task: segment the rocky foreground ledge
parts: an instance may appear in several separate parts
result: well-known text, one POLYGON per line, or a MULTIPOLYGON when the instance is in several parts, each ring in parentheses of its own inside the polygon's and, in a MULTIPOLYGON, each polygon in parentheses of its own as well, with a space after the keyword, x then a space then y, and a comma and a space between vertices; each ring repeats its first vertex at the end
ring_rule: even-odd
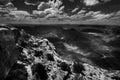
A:
POLYGON ((68 60, 63 58, 57 53, 56 52, 56 47, 47 39, 43 37, 35 37, 26 33, 24 30, 19 30, 15 28, 6 26, 5 25, 0 27, 0 80, 120 80, 119 75, 120 77, 120 72, 116 70, 114 71, 107 71, 109 70, 99 68, 95 66, 90 65, 86 63, 74 62, 76 61, 68 60))

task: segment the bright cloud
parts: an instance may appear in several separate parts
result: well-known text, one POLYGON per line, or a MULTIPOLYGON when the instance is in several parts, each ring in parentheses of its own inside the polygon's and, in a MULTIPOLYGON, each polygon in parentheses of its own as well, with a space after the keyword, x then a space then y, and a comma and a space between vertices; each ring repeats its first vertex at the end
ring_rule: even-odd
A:
POLYGON ((43 12, 45 11, 40 11, 34 10, 33 13, 34 16, 41 17, 41 18, 46 16, 47 15, 43 12))
POLYGON ((98 4, 100 2, 97 0, 84 0, 84 3, 88 6, 92 6, 98 4))
POLYGON ((81 10, 76 14, 84 14, 86 11, 85 10, 81 10))
POLYGON ((12 11, 8 14, 15 16, 30 16, 30 14, 26 11, 12 11))
POLYGON ((110 1, 112 0, 84 0, 84 2, 86 5, 87 6, 91 6, 101 3, 105 3, 110 1))
POLYGON ((88 17, 92 19, 98 19, 96 20, 101 19, 103 19, 108 18, 114 15, 114 13, 106 14, 105 14, 100 11, 95 11, 97 12, 91 11, 87 13, 83 16, 86 17, 88 17))
POLYGON ((51 7, 48 3, 42 2, 38 5, 38 10, 42 11, 46 9, 51 7))
POLYGON ((63 3, 59 0, 54 1, 56 0, 50 0, 47 2, 41 2, 38 6, 38 10, 34 11, 33 12, 34 15, 38 15, 40 18, 41 15, 47 17, 47 18, 50 17, 54 17, 58 15, 60 13, 62 13, 62 11, 64 8, 64 7, 63 5, 60 9, 60 5, 63 3))
POLYGON ((113 14, 99 14, 92 16, 96 19, 103 19, 108 18, 113 14))

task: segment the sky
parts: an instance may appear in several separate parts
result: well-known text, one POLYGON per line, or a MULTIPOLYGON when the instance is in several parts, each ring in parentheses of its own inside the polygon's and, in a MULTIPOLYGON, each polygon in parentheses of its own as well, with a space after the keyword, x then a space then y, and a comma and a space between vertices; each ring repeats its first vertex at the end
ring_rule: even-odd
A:
MULTIPOLYGON (((90 22, 94 23, 99 22, 97 23, 101 22, 102 23, 106 21, 107 22, 111 24, 112 23, 117 23, 119 26, 120 16, 120 0, 0 0, 0 7, 1 9, 3 8, 8 9, 8 17, 12 15, 13 16, 18 19, 22 18, 21 17, 21 16, 30 17, 35 17, 40 20, 42 18, 46 19, 51 18, 55 18, 59 20, 60 19, 69 19, 74 21, 72 22, 78 21, 82 21, 86 23, 86 22, 90 23, 90 22)), ((1 11, 0 9, 1 14, 3 13, 2 10, 1 11)), ((6 14, 5 17, 7 17, 6 14)))

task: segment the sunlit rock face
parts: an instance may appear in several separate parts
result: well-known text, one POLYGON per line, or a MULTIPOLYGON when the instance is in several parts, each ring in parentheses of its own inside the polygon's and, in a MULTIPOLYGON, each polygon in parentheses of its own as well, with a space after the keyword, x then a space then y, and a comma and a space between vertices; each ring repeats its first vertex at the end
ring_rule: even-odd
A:
POLYGON ((0 70, 2 71, 0 74, 5 73, 2 75, 0 75, 1 80, 54 80, 90 80, 88 79, 95 80, 119 80, 120 69, 119 66, 119 45, 118 46, 115 44, 119 44, 119 33, 119 28, 115 27, 115 28, 111 27, 107 28, 102 26, 97 28, 92 26, 91 27, 83 26, 79 27, 75 26, 74 27, 68 26, 69 27, 46 26, 30 27, 30 25, 24 26, 26 25, 14 25, 12 26, 19 28, 17 29, 9 26, 5 26, 3 25, 0 29, 1 42, 0 45, 1 45, 0 56, 4 56, 0 58, 0 70), (9 53, 11 57, 8 56, 9 53), (2 54, 4 53, 5 55, 2 54))

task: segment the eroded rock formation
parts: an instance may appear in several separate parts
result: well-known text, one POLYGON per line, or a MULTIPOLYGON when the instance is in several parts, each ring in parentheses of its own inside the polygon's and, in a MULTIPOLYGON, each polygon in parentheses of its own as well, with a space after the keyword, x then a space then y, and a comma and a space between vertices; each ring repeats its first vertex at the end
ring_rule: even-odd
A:
MULTIPOLYGON (((62 34, 64 34, 64 36, 61 35, 60 38, 58 36, 60 36, 53 31, 50 33, 53 33, 57 35, 57 38, 55 35, 51 36, 49 32, 48 35, 38 36, 34 36, 27 33, 22 29, 17 29, 12 27, 2 26, 0 28, 0 65, 0 80, 119 80, 119 76, 120 72, 119 73, 119 68, 109 66, 112 65, 110 62, 105 62, 105 64, 103 65, 104 62, 101 61, 101 55, 107 50, 101 49, 101 42, 98 40, 101 40, 100 35, 99 36, 91 33, 89 33, 89 39, 82 36, 78 35, 79 32, 76 33, 76 30, 72 29, 63 31, 62 34), (75 45, 75 43, 78 47, 77 42, 81 43, 77 39, 81 39, 82 38, 81 42, 82 41, 89 40, 89 41, 94 40, 94 43, 92 43, 92 48, 94 45, 94 50, 103 52, 102 53, 102 54, 95 53, 94 55, 92 52, 92 56, 87 56, 88 53, 84 51, 80 54, 78 49, 75 45), (76 40, 72 46, 70 45, 73 40, 76 40), (99 60, 98 64, 96 63, 94 59, 99 60), (68 41, 63 39, 69 39, 69 43, 68 41), (95 62, 95 63, 90 64, 91 62, 95 62), (111 64, 109 65, 104 65, 106 64, 111 64), (74 35, 77 35, 78 38, 74 35), (72 32, 72 35, 68 35, 71 34, 71 33, 72 32), (99 64, 100 62, 102 65, 99 64), (72 39, 69 38, 71 37, 72 39), (97 58, 94 57, 96 56, 97 58), (108 69, 110 68, 111 70, 108 69)), ((111 57, 114 63, 117 58, 115 57, 116 59, 112 58, 111 57)), ((87 31, 83 31, 82 35, 87 31)), ((105 61, 110 61, 107 59, 105 59, 105 61)), ((113 53, 108 53, 113 55, 114 56, 113 53)), ((61 33, 61 32, 59 29, 59 33, 61 33)), ((116 34, 118 35, 118 31, 116 34)), ((88 33, 86 34, 84 35, 88 35, 88 33)), ((81 50, 85 50, 84 48, 81 50)), ((106 55, 104 56, 108 56, 110 55, 106 55)), ((110 41, 107 42, 110 43, 110 41)), ((86 45, 81 46, 82 47, 86 45)), ((103 42, 102 45, 103 47, 103 42)))

